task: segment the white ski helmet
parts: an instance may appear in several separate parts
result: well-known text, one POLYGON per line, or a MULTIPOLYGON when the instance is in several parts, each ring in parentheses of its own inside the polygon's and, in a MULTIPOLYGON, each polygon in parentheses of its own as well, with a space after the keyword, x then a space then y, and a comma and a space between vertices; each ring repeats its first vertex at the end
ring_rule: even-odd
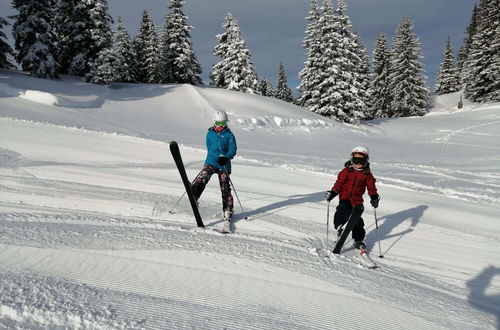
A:
POLYGON ((226 122, 228 121, 228 117, 226 112, 222 110, 218 110, 213 114, 213 118, 212 118, 215 125, 215 122, 226 122))
POLYGON ((367 158, 368 160, 369 156, 369 151, 367 147, 358 145, 353 148, 351 154, 352 156, 355 153, 357 153, 365 155, 367 158))

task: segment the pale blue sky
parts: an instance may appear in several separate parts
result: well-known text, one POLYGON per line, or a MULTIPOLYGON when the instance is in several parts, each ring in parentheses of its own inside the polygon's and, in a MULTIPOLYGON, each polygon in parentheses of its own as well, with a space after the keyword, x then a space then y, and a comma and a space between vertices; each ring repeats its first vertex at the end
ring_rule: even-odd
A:
MULTIPOLYGON (((194 27, 192 34, 194 48, 203 69, 202 79, 207 83, 211 65, 218 60, 211 54, 217 42, 215 35, 222 32, 221 27, 226 13, 231 12, 239 22, 244 37, 250 50, 259 76, 276 81, 279 62, 283 61, 287 72, 289 83, 292 88, 298 84, 298 73, 302 68, 305 57, 305 49, 301 46, 304 35, 307 14, 310 6, 310 0, 186 0, 184 12, 189 18, 189 24, 194 27)), ((421 41, 424 58, 423 60, 429 85, 433 85, 440 62, 446 39, 450 36, 456 53, 459 49, 465 36, 464 31, 469 23, 474 5, 479 0, 346 0, 351 21, 371 55, 376 38, 382 28, 390 40, 399 23, 404 16, 411 16, 415 25, 415 31, 421 41)), ((115 19, 120 14, 131 36, 137 33, 142 11, 146 9, 159 27, 162 23, 170 0, 108 0, 111 13, 115 19)), ((0 16, 4 17, 15 13, 10 7, 11 0, 0 0, 0 16)))

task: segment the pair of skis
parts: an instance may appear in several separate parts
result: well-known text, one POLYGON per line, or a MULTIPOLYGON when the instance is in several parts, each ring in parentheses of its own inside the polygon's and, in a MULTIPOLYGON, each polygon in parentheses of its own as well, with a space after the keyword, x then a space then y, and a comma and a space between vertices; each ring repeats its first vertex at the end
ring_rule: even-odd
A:
MULTIPOLYGON (((348 220, 337 239, 333 248, 332 253, 339 255, 345 242, 354 227, 360 219, 363 212, 364 208, 363 204, 355 205, 350 215, 348 220)), ((366 248, 355 249, 359 254, 362 261, 365 266, 370 269, 377 268, 377 264, 372 260, 367 252, 366 248)), ((327 243, 327 249, 328 247, 328 241, 327 243)), ((329 221, 329 219, 326 220, 329 221)))
MULTIPOLYGON (((200 214, 198 207, 197 202, 192 191, 191 183, 188 179, 182 159, 178 145, 176 141, 172 141, 170 144, 170 150, 173 158, 181 177, 183 183, 185 187, 187 196, 188 196, 193 213, 198 227, 202 228, 205 227, 200 214)), ((224 226, 220 232, 225 234, 230 232, 230 221, 225 221, 224 226)))

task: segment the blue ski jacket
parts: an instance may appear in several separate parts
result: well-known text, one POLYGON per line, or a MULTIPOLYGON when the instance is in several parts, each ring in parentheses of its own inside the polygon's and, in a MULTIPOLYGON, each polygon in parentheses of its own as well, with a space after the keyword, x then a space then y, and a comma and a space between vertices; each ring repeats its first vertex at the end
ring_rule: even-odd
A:
POLYGON ((236 154, 237 150, 236 140, 233 134, 227 126, 221 132, 217 133, 213 127, 209 127, 206 137, 207 157, 205 161, 205 164, 211 165, 220 169, 225 169, 230 175, 231 171, 231 159, 233 159, 236 154), (229 160, 225 166, 220 165, 216 160, 220 157, 227 157, 229 160))

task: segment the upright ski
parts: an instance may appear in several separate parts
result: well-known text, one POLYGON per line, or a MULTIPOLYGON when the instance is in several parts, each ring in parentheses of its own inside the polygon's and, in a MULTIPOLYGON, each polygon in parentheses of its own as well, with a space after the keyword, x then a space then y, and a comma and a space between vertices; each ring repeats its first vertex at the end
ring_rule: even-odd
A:
POLYGON ((339 238, 338 239, 332 252, 336 254, 339 254, 342 248, 345 241, 351 232, 353 228, 359 220, 364 210, 364 208, 363 204, 357 204, 359 205, 355 205, 347 222, 339 238))
POLYGON ((185 169, 179 149, 178 145, 176 141, 172 141, 170 144, 170 149, 171 153, 179 172, 187 193, 193 212, 198 227, 204 227, 202 219, 200 215, 196 201, 191 188, 191 184, 187 177, 185 169))

